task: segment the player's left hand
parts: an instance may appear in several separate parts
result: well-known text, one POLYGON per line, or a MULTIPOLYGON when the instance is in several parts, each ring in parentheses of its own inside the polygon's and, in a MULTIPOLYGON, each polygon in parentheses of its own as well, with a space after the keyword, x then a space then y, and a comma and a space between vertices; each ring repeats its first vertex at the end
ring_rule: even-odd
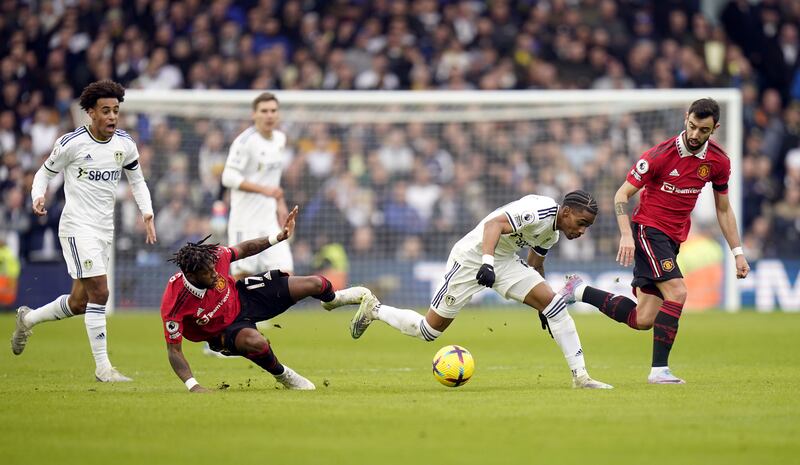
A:
POLYGON ((146 235, 146 244, 155 244, 157 240, 153 214, 148 214, 143 216, 143 220, 145 225, 146 235))
POLYGON ((737 279, 743 279, 749 274, 750 268, 748 263, 746 259, 743 254, 735 256, 737 275, 737 279))
POLYGON ((299 208, 296 204, 293 209, 289 213, 285 223, 284 224, 283 230, 278 237, 279 241, 284 241, 290 238, 294 232, 295 226, 295 221, 299 208))

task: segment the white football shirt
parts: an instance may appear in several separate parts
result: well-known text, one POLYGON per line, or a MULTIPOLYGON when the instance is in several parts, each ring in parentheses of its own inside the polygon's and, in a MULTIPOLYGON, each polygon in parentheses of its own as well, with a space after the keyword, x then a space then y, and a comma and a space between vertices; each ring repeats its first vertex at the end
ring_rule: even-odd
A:
POLYGON ((132 184, 134 179, 143 177, 138 162, 139 154, 134 140, 124 131, 118 129, 108 141, 99 141, 93 137, 86 125, 59 138, 43 167, 54 174, 63 171, 64 175, 65 206, 62 212, 59 225, 59 237, 91 236, 109 242, 113 239, 115 201, 117 187, 124 168, 127 172, 129 180, 132 184))
POLYGON ((556 219, 559 206, 552 198, 535 195, 529 195, 500 207, 488 215, 472 230, 455 244, 453 248, 453 253, 458 260, 465 261, 481 262, 484 224, 499 215, 506 215, 514 231, 509 234, 501 234, 495 252, 496 259, 505 259, 514 258, 519 250, 523 248, 532 248, 539 256, 544 256, 547 252, 559 239, 559 232, 556 228, 556 219))
MULTIPOLYGON (((243 180, 264 186, 279 187, 283 170, 287 162, 286 141, 286 136, 282 131, 272 130, 272 139, 267 139, 258 132, 255 127, 251 126, 240 134, 232 143, 226 162, 225 169, 232 169, 237 171, 243 176, 243 180)), ((252 224, 254 219, 269 221, 277 224, 277 202, 275 198, 252 192, 247 192, 237 189, 231 189, 231 205, 229 223, 235 227, 242 229, 246 229, 252 224)))

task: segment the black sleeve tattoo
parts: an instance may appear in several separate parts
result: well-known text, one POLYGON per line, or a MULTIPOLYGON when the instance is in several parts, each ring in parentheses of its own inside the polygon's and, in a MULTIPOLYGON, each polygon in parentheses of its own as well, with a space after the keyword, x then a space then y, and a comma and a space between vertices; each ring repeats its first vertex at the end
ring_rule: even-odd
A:
POLYGON ((268 237, 262 237, 256 239, 245 241, 235 246, 237 253, 237 260, 238 260, 255 255, 265 250, 270 246, 268 237))

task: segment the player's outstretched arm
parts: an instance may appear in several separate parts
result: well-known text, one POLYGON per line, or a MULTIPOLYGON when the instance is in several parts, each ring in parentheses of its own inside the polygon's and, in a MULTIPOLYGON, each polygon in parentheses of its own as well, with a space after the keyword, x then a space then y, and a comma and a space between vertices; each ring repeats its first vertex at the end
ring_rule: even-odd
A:
POLYGON ((200 393, 201 392, 211 392, 202 386, 194 380, 189 364, 182 352, 182 343, 179 343, 173 344, 167 344, 167 351, 170 364, 176 374, 186 385, 190 392, 200 393))
POLYGON ((617 256, 616 261, 623 266, 628 266, 632 264, 634 255, 634 242, 628 210, 628 200, 637 193, 640 189, 629 182, 625 181, 615 194, 614 198, 615 212, 617 219, 619 229, 621 234, 620 243, 617 256))
POLYGON ((749 273, 750 269, 749 265, 744 255, 738 230, 735 214, 733 210, 730 206, 729 195, 714 191, 715 202, 717 218, 723 235, 728 243, 731 250, 734 255, 736 264, 737 278, 742 279, 746 277, 749 273))
POLYGON ((290 238, 294 232, 297 214, 300 208, 295 205, 293 209, 289 213, 283 228, 280 233, 269 236, 246 241, 233 246, 232 247, 236 255, 237 260, 242 259, 257 254, 273 245, 290 238))

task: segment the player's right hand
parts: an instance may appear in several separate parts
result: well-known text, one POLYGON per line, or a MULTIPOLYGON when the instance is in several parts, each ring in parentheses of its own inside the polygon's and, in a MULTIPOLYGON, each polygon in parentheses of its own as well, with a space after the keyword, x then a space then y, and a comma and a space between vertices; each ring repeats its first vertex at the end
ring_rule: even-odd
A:
POLYGON ((634 246, 634 241, 632 235, 622 235, 616 260, 620 265, 627 267, 633 263, 635 247, 634 246))
POLYGON ((47 214, 47 211, 44 206, 45 202, 45 197, 37 197, 33 202, 32 208, 35 215, 39 216, 43 216, 47 214))
POLYGON ((214 391, 212 391, 198 384, 198 385, 193 386, 191 390, 188 392, 195 393, 210 393, 214 391))
POLYGON ((495 272, 492 265, 487 264, 483 264, 480 268, 476 276, 478 284, 482 285, 486 287, 491 288, 496 280, 495 272))

